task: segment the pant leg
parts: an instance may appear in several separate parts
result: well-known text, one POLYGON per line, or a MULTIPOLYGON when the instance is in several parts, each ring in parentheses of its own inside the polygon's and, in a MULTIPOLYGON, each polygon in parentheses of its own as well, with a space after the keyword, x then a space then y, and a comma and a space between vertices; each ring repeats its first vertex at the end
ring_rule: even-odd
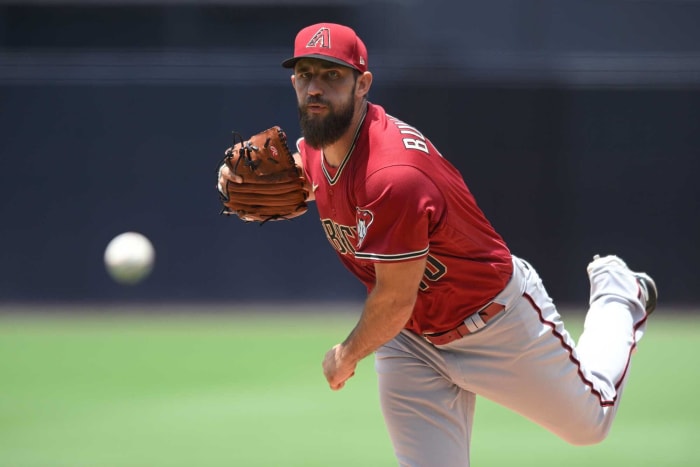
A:
POLYGON ((646 327, 646 315, 643 304, 640 300, 639 286, 631 271, 621 262, 603 260, 591 264, 589 271, 591 288, 589 309, 585 319, 583 332, 579 339, 576 350, 584 368, 589 369, 599 380, 606 399, 613 400, 621 395, 630 363, 630 359, 638 341, 642 338, 646 327))
POLYGON ((480 331, 445 346, 441 346, 451 378, 466 390, 488 398, 519 413, 571 443, 581 445, 599 442, 607 435, 616 412, 635 339, 641 337, 638 323, 644 319, 643 307, 637 296, 636 282, 630 272, 607 267, 598 272, 599 278, 595 283, 588 327, 579 350, 565 328, 561 318, 535 270, 524 261, 516 259, 514 278, 520 291, 513 285, 496 299, 507 305, 506 310, 480 331), (607 317, 615 322, 610 326, 606 325, 607 317))
POLYGON ((419 337, 404 331, 393 340, 378 350, 375 357, 382 411, 399 465, 403 467, 469 467, 469 449, 475 404, 475 395, 462 389, 449 380, 444 361, 439 350, 429 345, 419 337))
POLYGON ((376 360, 382 410, 397 457, 402 466, 467 466, 476 395, 485 397, 524 416, 573 444, 593 444, 605 438, 615 415, 629 364, 629 356, 641 334, 645 315, 630 272, 607 267, 592 272, 591 307, 586 322, 586 329, 577 348, 535 270, 525 262, 516 258, 513 278, 496 300, 507 308, 479 331, 444 346, 435 346, 407 331, 400 333, 397 337, 377 351, 376 360), (608 318, 615 323, 608 326, 608 318))

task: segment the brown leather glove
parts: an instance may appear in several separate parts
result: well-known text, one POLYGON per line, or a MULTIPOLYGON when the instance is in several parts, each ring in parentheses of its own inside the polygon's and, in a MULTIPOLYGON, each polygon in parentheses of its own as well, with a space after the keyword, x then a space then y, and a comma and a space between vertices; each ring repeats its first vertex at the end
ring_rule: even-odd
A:
POLYGON ((295 218, 307 212, 306 200, 309 196, 301 167, 297 166, 287 144, 286 134, 280 127, 276 126, 255 135, 245 142, 240 135, 234 133, 234 146, 226 150, 223 163, 229 168, 229 173, 223 175, 225 182, 217 184, 224 207, 222 214, 235 215, 245 221, 262 223, 272 220, 285 220, 295 218), (242 181, 235 179, 233 175, 240 177, 242 181))

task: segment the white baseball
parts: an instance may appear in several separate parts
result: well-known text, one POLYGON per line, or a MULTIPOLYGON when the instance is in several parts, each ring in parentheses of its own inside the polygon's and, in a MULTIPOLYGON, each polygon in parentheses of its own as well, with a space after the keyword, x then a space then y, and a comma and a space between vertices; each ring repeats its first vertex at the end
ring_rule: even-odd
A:
POLYGON ((136 232, 125 232, 113 238, 106 247, 104 254, 105 265, 108 273, 118 283, 130 285, 138 283, 145 279, 151 272, 154 266, 155 252, 153 245, 148 238, 141 234, 136 232))

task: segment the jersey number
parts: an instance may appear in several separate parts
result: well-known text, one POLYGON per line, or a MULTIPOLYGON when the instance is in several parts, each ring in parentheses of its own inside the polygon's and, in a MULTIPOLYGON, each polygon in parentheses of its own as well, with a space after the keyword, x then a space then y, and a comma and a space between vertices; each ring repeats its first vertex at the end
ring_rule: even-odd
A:
POLYGON ((423 292, 428 289, 430 285, 425 281, 435 282, 442 278, 447 272, 447 267, 429 254, 427 257, 427 262, 424 274, 424 279, 420 283, 420 288, 423 292))

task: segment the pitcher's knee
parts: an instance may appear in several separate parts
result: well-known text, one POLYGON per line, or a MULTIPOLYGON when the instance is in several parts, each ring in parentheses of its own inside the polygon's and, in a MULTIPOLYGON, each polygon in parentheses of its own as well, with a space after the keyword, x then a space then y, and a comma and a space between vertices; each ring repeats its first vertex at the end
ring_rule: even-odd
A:
POLYGON ((581 426, 576 429, 570 430, 564 433, 558 433, 563 440, 575 446, 587 446, 600 443, 606 439, 609 433, 610 426, 602 424, 590 426, 581 426))

